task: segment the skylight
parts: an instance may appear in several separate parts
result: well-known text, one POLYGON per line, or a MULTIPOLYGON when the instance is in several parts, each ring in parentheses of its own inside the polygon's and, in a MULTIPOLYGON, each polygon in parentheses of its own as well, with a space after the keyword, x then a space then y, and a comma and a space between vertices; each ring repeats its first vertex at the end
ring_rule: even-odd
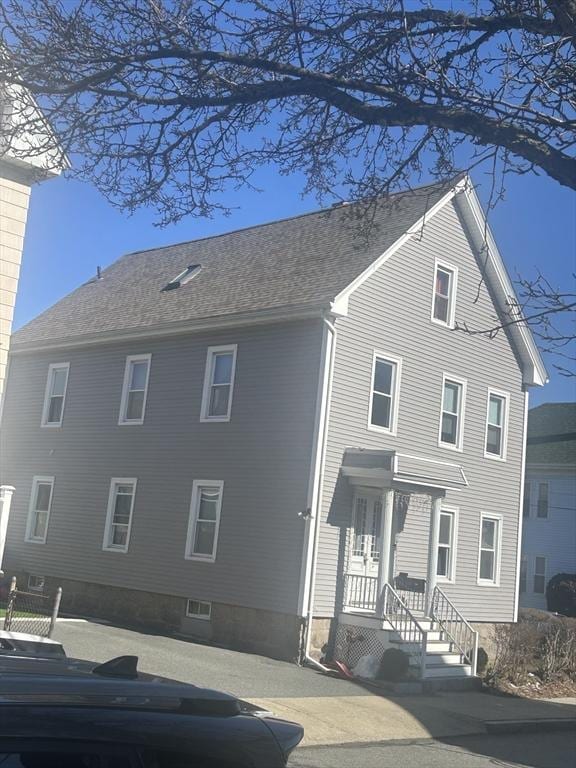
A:
POLYGON ((188 282, 199 273, 201 269, 201 265, 197 264, 190 265, 179 274, 165 286, 160 290, 165 291, 175 290, 188 282))

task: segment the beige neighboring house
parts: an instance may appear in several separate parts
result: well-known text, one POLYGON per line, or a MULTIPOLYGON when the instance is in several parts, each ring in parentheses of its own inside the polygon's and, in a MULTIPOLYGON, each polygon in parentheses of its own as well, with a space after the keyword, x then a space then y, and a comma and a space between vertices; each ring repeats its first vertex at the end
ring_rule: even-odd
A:
MULTIPOLYGON (((34 183, 58 176, 69 163, 57 148, 54 135, 32 100, 22 89, 0 86, 0 413, 2 403, 14 309, 16 299, 31 188, 34 183), (31 130, 25 130, 25 125, 29 125, 31 130)), ((0 563, 1 567, 9 508, 13 490, 11 486, 1 486, 0 491, 0 563)))

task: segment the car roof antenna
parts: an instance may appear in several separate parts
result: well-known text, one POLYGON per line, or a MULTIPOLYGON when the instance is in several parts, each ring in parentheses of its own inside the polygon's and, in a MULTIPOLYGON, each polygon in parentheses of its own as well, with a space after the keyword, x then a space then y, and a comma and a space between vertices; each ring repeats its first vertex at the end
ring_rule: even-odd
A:
POLYGON ((138 675, 137 665, 139 657, 130 655, 125 655, 117 657, 97 666, 92 670, 92 674, 104 677, 120 678, 127 679, 135 679, 138 675))

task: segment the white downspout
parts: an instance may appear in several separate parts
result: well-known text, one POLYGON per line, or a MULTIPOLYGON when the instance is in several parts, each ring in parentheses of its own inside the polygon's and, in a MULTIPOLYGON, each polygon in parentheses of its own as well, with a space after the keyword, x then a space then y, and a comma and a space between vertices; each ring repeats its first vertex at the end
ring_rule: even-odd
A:
POLYGON ((322 497, 329 415, 331 397, 336 341, 336 328, 324 314, 323 321, 328 332, 332 338, 330 346, 325 395, 323 404, 322 425, 322 432, 320 436, 320 451, 318 464, 317 491, 311 511, 310 526, 310 534, 313 540, 310 578, 307 605, 307 616, 305 632, 304 655, 303 661, 323 671, 330 671, 310 655, 310 650, 312 631, 317 564, 320 534, 322 506, 322 497))

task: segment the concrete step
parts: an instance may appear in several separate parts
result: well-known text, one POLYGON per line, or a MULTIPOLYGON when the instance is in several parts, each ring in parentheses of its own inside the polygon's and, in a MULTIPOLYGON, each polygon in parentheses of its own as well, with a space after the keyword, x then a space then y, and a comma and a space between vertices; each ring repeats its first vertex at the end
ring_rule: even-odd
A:
POLYGON ((441 691, 459 691, 482 690, 482 679, 476 676, 452 677, 438 677, 426 678, 420 682, 422 687, 422 691, 427 694, 434 693, 441 691))
MULTIPOLYGON (((427 652, 432 653, 439 652, 450 653, 453 649, 452 643, 444 639, 431 639, 428 635, 427 642, 427 652)), ((396 645, 401 649, 406 651, 408 653, 420 653, 420 645, 415 643, 407 643, 397 636, 390 637, 390 642, 396 645)))
POLYGON ((467 664, 456 664, 434 663, 430 664, 426 663, 425 675, 425 679, 437 677, 443 677, 447 678, 452 677, 472 677, 472 672, 471 665, 467 664))

